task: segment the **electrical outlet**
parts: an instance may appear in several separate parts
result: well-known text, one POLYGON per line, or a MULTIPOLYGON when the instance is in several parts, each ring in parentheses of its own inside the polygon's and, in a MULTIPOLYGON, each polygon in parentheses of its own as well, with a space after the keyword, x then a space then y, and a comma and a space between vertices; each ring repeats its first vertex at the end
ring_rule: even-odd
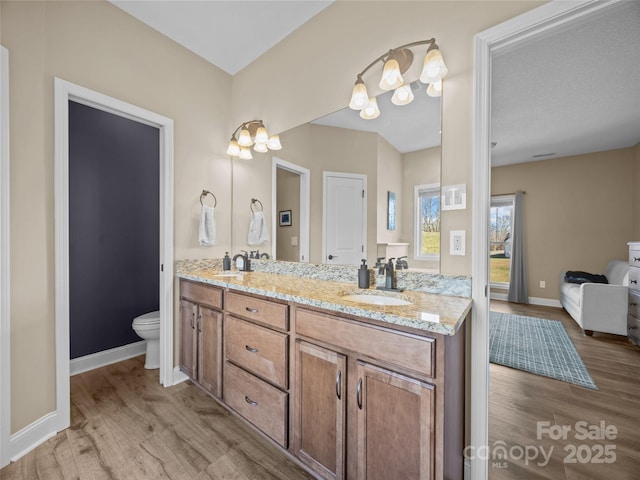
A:
POLYGON ((540 288, 546 288, 546 283, 545 281, 541 281, 539 282, 540 288))
POLYGON ((465 256, 465 231, 450 231, 450 255, 456 255, 465 256))

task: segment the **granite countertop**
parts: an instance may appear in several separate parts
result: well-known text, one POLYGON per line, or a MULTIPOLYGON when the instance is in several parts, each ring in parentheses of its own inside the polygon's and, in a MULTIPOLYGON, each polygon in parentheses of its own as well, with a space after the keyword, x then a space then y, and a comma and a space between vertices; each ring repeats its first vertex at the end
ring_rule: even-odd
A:
POLYGON ((453 335, 463 323, 471 307, 471 299, 459 297, 414 291, 393 292, 381 291, 374 288, 362 289, 344 282, 317 279, 256 271, 252 272, 223 271, 216 269, 206 268, 200 269, 194 268, 187 271, 178 271, 177 276, 181 278, 206 283, 239 291, 261 295, 268 297, 361 317, 380 323, 389 324, 414 330, 453 335), (397 306, 363 304, 343 299, 343 295, 367 294, 398 297, 410 302, 410 305, 397 306), (228 274, 238 274, 233 277, 228 274))

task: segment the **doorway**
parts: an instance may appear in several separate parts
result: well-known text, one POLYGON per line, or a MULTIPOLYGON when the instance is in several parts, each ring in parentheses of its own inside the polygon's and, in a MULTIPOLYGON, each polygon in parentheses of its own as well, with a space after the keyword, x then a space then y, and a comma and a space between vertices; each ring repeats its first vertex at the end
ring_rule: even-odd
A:
POLYGON ((330 172, 323 172, 323 263, 342 265, 359 265, 362 259, 367 258, 366 191, 366 175, 330 172))
POLYGON ((274 204, 272 221, 273 229, 272 258, 286 261, 309 262, 310 226, 310 171, 311 170, 273 156, 272 165, 272 206, 274 204))
POLYGON ((470 463, 470 480, 485 480, 488 476, 489 456, 486 452, 488 445, 489 341, 489 298, 488 294, 489 274, 489 235, 491 133, 490 129, 491 119, 490 109, 491 93, 491 56, 502 48, 508 48, 519 42, 523 42, 535 35, 547 33, 554 28, 562 28, 565 24, 597 11, 614 3, 591 1, 583 3, 551 2, 476 35, 474 43, 475 60, 474 73, 474 128, 473 151, 474 156, 473 193, 473 213, 472 276, 474 280, 472 287, 473 310, 471 362, 471 396, 474 400, 471 404, 471 427, 470 444, 465 453, 470 463))
POLYGON ((55 431, 61 431, 70 425, 70 359, 69 254, 69 100, 159 129, 160 184, 159 189, 160 230, 160 252, 157 274, 159 278, 160 340, 160 363, 159 382, 165 386, 174 385, 173 349, 173 121, 168 118, 55 77, 54 81, 55 101, 55 268, 56 274, 55 285, 56 391, 55 431))

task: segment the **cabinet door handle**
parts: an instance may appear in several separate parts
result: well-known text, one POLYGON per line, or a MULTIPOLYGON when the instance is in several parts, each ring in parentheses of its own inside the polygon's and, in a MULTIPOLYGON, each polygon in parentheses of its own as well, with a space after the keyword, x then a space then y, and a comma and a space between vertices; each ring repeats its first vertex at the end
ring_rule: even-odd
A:
POLYGON ((245 402, 252 406, 257 406, 258 404, 257 402, 253 401, 247 396, 245 396, 245 402))
POLYGON ((255 348, 253 348, 247 345, 245 345, 245 349, 250 352, 253 353, 258 353, 259 350, 255 348))
POLYGON ((634 302, 630 302, 629 305, 630 307, 634 307, 638 305, 638 304, 634 302))
POLYGON ((337 398, 340 400, 341 398, 341 370, 338 370, 338 372, 336 378, 336 386, 335 384, 337 398))
POLYGON ((194 323, 195 316, 195 312, 192 312, 192 315, 190 321, 190 325, 193 330, 195 328, 194 323))
POLYGON ((251 307, 246 307, 246 311, 247 311, 251 313, 258 313, 259 311, 258 309, 250 308, 251 307))
POLYGON ((202 315, 199 315, 198 318, 197 325, 197 329, 198 333, 202 332, 202 315))
POLYGON ((360 378, 358 382, 357 389, 357 393, 356 391, 357 397, 357 405, 360 410, 362 410, 362 378, 360 378))
POLYGON ((633 261, 635 262, 639 262, 640 261, 640 257, 633 257, 633 261))
POLYGON ((632 284, 637 284, 637 280, 630 280, 629 283, 632 284))

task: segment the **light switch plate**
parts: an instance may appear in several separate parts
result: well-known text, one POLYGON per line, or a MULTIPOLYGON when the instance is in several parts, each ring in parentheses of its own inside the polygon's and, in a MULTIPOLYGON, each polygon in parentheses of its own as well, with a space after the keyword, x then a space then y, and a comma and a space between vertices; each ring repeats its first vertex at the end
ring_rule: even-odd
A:
POLYGON ((297 246, 298 244, 298 237, 296 236, 292 236, 291 239, 291 246, 297 246))
POLYGON ((462 231, 450 231, 450 255, 458 255, 463 256, 465 255, 466 233, 463 229, 462 231))

